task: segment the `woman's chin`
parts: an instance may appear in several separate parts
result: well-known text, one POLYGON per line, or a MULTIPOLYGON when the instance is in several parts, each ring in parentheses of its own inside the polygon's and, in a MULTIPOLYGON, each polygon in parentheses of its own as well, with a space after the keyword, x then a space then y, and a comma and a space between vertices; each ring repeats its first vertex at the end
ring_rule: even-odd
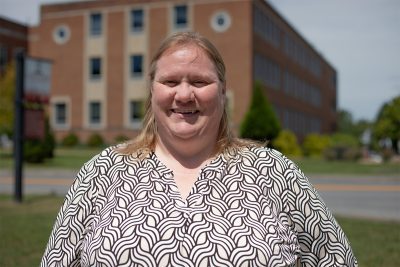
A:
POLYGON ((175 129, 172 133, 173 136, 178 138, 181 139, 190 139, 194 138, 199 135, 199 131, 196 129, 191 129, 186 128, 182 129, 175 129))

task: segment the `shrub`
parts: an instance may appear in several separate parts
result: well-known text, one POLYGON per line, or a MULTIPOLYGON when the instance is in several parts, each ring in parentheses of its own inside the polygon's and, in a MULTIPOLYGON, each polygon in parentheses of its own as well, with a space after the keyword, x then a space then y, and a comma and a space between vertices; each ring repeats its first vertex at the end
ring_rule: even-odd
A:
POLYGON ((75 146, 79 144, 79 139, 76 134, 75 134, 71 132, 72 133, 70 133, 62 139, 61 144, 63 146, 67 147, 71 147, 75 146))
POLYGON ((43 140, 37 139, 29 139, 24 141, 23 153, 24 155, 24 160, 31 163, 42 163, 47 158, 52 158, 54 155, 55 143, 55 139, 49 124, 48 119, 45 119, 45 135, 43 140))
POLYGON ((29 140, 25 140, 24 143, 23 151, 24 155, 24 159, 26 162, 33 163, 43 163, 46 157, 46 151, 43 147, 43 141, 36 139, 31 139, 29 140))
POLYGON ((280 125, 278 120, 271 106, 265 97, 262 86, 259 82, 256 82, 254 86, 253 94, 250 107, 241 125, 240 132, 241 137, 256 140, 263 141, 272 140, 278 136, 280 129, 280 125))
POLYGON ((279 134, 277 138, 272 141, 272 144, 274 148, 275 148, 284 154, 290 156, 300 156, 301 154, 301 150, 299 145, 298 144, 295 134, 288 130, 282 130, 279 134))
POLYGON ((338 133, 331 136, 331 144, 326 150, 324 154, 325 158, 329 160, 355 160, 361 157, 361 152, 357 138, 351 135, 347 134, 338 133))
POLYGON ((50 120, 46 119, 45 124, 45 137, 43 142, 43 146, 44 152, 46 158, 53 158, 54 156, 54 152, 56 145, 54 134, 51 130, 50 126, 49 121, 50 120))
POLYGON ((99 147, 103 145, 104 145, 104 141, 101 135, 97 133, 92 133, 94 134, 90 135, 87 141, 87 146, 92 147, 99 147))
POLYGON ((325 150, 329 147, 330 143, 330 138, 327 136, 313 133, 306 136, 303 142, 303 151, 304 155, 311 157, 313 157, 318 156, 316 157, 322 156, 325 150))

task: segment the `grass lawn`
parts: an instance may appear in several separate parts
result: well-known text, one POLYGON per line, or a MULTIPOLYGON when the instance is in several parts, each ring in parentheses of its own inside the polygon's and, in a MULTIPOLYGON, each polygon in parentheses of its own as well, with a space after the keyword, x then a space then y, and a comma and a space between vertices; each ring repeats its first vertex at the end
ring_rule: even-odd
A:
MULTIPOLYGON (((392 175, 400 176, 400 163, 367 164, 363 164, 355 162, 335 161, 327 161, 322 159, 310 158, 293 158, 292 160, 297 163, 304 173, 309 174, 313 173, 322 174, 351 174, 360 175, 367 174, 371 175, 375 174, 392 175)), ((78 170, 87 161, 96 154, 100 152, 103 148, 57 148, 55 151, 55 157, 40 164, 25 164, 25 167, 32 168, 46 168, 73 169, 78 170)), ((13 160, 11 151, 0 150, 0 169, 12 168, 13 164, 13 160)))
MULTIPOLYGON (((38 266, 46 245, 56 215, 62 203, 63 199, 59 197, 51 196, 27 196, 23 204, 17 204, 12 201, 10 196, 3 196, 0 199, 0 266, 16 266, 20 267, 29 266, 38 266)), ((364 267, 389 267, 400 266, 400 222, 386 222, 347 218, 337 218, 347 235, 352 245, 355 254, 359 261, 359 266, 364 267)))
MULTIPOLYGON (((44 163, 36 164, 24 163, 25 167, 32 168, 49 168, 70 169, 74 169, 78 170, 83 164, 89 160, 95 155, 99 153, 103 148, 81 148, 57 148, 54 153, 55 156, 51 159, 46 160, 44 163)), ((0 169, 5 168, 12 168, 13 162, 12 152, 8 151, 0 150, 0 169)))
POLYGON ((1 196, 0 201, 0 266, 20 267, 27 266, 38 266, 48 240, 51 229, 58 211, 62 203, 62 198, 53 196, 26 196, 25 200, 23 204, 17 204, 12 201, 11 197, 1 196))

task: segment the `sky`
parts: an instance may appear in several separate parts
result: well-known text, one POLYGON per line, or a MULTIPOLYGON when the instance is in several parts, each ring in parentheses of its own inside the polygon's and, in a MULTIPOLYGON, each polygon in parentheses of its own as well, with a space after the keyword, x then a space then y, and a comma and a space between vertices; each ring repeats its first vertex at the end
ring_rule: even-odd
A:
MULTIPOLYGON (((338 74, 338 108, 348 111, 353 115, 354 120, 364 119, 373 121, 382 105, 400 94, 400 0, 267 0, 271 5, 335 68, 338 74)), ((39 8, 41 3, 70 2, 70 0, 0 0, 0 15, 28 25, 37 25, 39 21, 39 8)))

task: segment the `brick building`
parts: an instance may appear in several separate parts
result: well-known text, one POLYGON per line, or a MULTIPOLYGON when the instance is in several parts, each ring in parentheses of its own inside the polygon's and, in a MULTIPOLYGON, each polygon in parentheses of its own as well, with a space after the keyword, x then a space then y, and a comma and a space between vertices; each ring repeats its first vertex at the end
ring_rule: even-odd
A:
POLYGON ((269 100, 273 105, 283 127, 292 130, 301 138, 310 132, 329 133, 336 128, 336 71, 295 29, 266 2, 262 0, 189 0, 184 1, 160 0, 99 0, 41 5, 41 20, 39 25, 30 29, 29 55, 53 60, 50 112, 52 125, 59 139, 71 132, 78 134, 83 142, 94 132, 99 132, 108 142, 121 135, 132 137, 141 126, 142 107, 148 93, 147 72, 151 56, 165 37, 176 31, 189 30, 197 31, 212 41, 221 52, 227 66, 227 78, 229 109, 233 126, 237 130, 249 105, 255 80, 261 81, 269 100))
POLYGON ((19 50, 27 50, 28 44, 28 27, 22 24, 18 23, 6 18, 0 17, 0 77, 2 76, 5 70, 6 66, 14 60, 15 53, 19 50))

